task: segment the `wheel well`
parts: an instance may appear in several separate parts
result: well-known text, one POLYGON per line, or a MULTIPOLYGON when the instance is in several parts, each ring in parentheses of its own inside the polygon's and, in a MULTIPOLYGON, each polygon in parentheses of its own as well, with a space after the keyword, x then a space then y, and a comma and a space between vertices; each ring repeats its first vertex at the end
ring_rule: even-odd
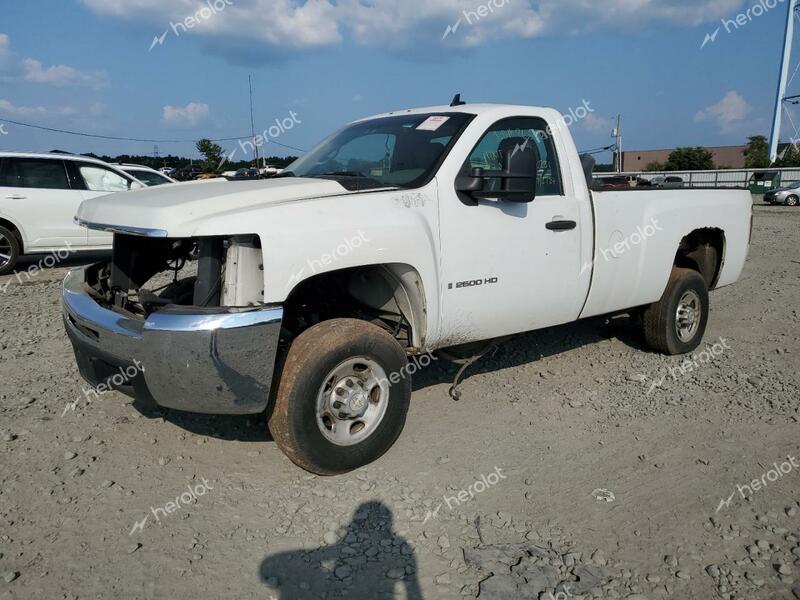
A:
POLYGON ((682 239, 673 264, 677 267, 693 269, 703 276, 709 289, 714 289, 718 280, 724 263, 725 249, 725 235, 722 230, 714 228, 702 228, 694 231, 682 239))
POLYGON ((392 263, 343 269, 316 275, 303 281, 294 288, 284 304, 284 328, 293 338, 306 329, 320 322, 336 318, 356 318, 373 322, 390 332, 405 349, 412 350, 424 347, 427 311, 421 277, 417 271, 409 265, 392 263))
POLYGON ((13 233, 17 239, 19 243, 20 247, 20 254, 23 254, 24 250, 24 245, 21 233, 13 223, 4 219, 0 218, 0 226, 4 227, 13 233))

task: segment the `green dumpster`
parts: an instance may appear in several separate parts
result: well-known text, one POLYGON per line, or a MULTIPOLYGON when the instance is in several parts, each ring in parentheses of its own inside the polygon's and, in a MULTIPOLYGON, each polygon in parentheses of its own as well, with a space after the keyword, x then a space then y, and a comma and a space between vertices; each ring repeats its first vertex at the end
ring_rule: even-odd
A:
POLYGON ((749 182, 749 188, 752 194, 763 194, 780 186, 781 175, 779 171, 764 171, 754 173, 749 182))

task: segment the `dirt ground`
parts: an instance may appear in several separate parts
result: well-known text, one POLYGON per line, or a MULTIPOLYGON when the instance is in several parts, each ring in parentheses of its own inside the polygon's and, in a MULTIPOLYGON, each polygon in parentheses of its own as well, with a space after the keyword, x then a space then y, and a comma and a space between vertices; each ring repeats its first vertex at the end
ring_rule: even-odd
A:
POLYGON ((376 463, 340 478, 319 478, 297 469, 269 439, 263 419, 192 416, 162 410, 113 392, 87 398, 61 323, 60 292, 63 265, 35 275, 0 279, 0 598, 237 598, 504 598, 800 599, 800 208, 757 206, 752 252, 740 284, 714 292, 706 347, 688 362, 647 352, 629 319, 599 319, 522 336, 469 370, 459 403, 446 393, 457 368, 438 359, 415 378, 412 408, 404 434, 392 450, 376 463))

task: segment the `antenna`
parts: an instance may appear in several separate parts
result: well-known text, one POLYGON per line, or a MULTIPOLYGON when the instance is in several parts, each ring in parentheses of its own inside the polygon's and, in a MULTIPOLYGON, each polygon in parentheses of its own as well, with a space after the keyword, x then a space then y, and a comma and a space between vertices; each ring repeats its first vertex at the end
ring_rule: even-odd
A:
POLYGON ((250 106, 251 128, 251 135, 253 140, 255 165, 258 169, 259 154, 258 145, 256 144, 256 140, 254 124, 253 107, 252 79, 250 75, 248 76, 250 95, 250 106))
POLYGON ((452 107, 466 105, 466 102, 462 101, 460 92, 454 96, 454 97, 450 105, 452 107))
POLYGON ((782 113, 784 102, 791 99, 786 97, 786 91, 789 84, 788 74, 791 58, 794 33, 794 18, 797 7, 797 0, 789 0, 788 15, 784 39, 784 46, 773 121, 770 143, 770 161, 773 163, 777 160, 780 137, 780 133, 782 125, 782 113))

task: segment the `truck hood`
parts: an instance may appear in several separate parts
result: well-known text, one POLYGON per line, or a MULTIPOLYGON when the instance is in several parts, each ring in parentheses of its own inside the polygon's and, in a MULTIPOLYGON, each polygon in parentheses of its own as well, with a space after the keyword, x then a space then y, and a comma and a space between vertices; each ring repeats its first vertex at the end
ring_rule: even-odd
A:
POLYGON ((79 208, 76 217, 77 221, 92 228, 147 231, 154 235, 169 237, 169 233, 179 225, 184 229, 188 223, 201 221, 219 214, 322 197, 350 194, 343 186, 332 180, 304 178, 281 178, 269 180, 241 181, 214 180, 159 186, 98 197, 84 201, 79 208))

